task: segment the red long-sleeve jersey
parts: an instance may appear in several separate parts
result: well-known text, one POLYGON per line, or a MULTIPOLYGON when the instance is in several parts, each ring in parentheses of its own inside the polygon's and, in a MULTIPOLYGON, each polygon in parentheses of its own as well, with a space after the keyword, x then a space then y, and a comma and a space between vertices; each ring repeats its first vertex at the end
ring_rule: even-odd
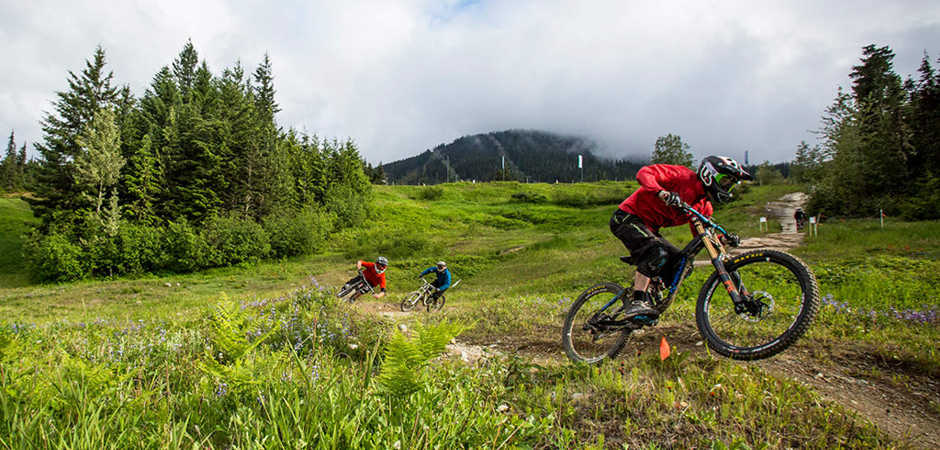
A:
MULTIPOLYGON (((626 212, 640 217, 646 225, 656 232, 663 227, 669 227, 689 223, 689 218, 679 210, 665 204, 658 196, 658 192, 665 190, 677 193, 681 199, 697 211, 707 217, 711 216, 713 212, 712 205, 707 199, 705 190, 695 171, 683 166, 659 164, 642 167, 638 172, 636 177, 641 187, 619 205, 620 209, 626 212)), ((694 236, 695 231, 690 224, 694 236)))
POLYGON ((378 273, 373 262, 361 261, 361 264, 363 268, 363 273, 367 281, 374 287, 378 286, 384 291, 386 287, 386 280, 385 273, 378 273))

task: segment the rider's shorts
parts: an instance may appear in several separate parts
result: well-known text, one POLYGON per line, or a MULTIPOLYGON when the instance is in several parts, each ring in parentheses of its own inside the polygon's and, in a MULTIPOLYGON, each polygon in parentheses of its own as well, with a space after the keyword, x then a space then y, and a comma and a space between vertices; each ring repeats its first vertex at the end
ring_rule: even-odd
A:
POLYGON ((611 232, 622 241, 626 248, 630 251, 631 257, 637 265, 637 271, 646 276, 651 277, 657 276, 662 268, 667 265, 670 255, 678 253, 678 249, 666 241, 658 234, 654 232, 637 216, 626 212, 617 208, 610 221, 611 232))

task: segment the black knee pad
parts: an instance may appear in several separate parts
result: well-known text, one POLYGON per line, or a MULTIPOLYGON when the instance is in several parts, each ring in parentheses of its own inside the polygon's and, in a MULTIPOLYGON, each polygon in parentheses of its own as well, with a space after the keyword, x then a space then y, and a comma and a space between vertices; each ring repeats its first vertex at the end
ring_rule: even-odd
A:
POLYGON ((670 255, 662 246, 656 245, 647 249, 643 254, 643 256, 637 267, 637 271, 646 276, 651 278, 657 276, 669 261, 670 255))

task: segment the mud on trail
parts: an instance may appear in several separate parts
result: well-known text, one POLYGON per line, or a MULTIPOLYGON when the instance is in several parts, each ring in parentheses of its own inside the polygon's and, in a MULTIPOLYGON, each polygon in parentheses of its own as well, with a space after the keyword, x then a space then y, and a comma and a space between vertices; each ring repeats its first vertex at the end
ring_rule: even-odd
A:
MULTIPOLYGON (((774 377, 796 381, 811 388, 823 398, 840 405, 869 421, 903 445, 915 448, 940 448, 940 413, 934 405, 940 404, 940 374, 929 374, 890 358, 876 355, 852 342, 838 343, 827 342, 811 347, 799 344, 767 360, 737 363, 758 366, 774 377)), ((516 355, 542 366, 569 364, 561 345, 561 323, 556 326, 542 326, 537 333, 526 336, 493 336, 491 342, 456 341, 447 347, 451 355, 471 364, 487 358, 509 355, 516 355)), ((781 224, 782 231, 742 240, 741 246, 730 251, 736 254, 760 248, 786 250, 801 245, 803 234, 797 232, 793 216, 797 207, 802 207, 808 196, 798 191, 766 204, 764 214, 781 224)), ((633 355, 657 351, 660 337, 665 336, 679 352, 704 353, 705 347, 694 322, 684 323, 665 323, 633 333, 621 355, 633 355)), ((406 320, 412 313, 402 313, 395 303, 358 302, 355 307, 366 314, 377 315, 396 323, 406 320)))

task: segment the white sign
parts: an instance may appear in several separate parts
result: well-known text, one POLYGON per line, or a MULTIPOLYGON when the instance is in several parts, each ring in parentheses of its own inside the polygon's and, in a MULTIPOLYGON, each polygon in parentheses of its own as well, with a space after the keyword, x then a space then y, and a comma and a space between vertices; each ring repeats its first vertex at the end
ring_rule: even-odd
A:
POLYGON ((578 166, 579 168, 583 168, 582 163, 582 155, 578 155, 578 166))
POLYGON ((762 223, 766 223, 767 222, 767 218, 765 217, 760 217, 759 221, 762 223))
POLYGON ((813 216, 809 218, 809 223, 813 224, 816 223, 816 218, 817 217, 813 216))

